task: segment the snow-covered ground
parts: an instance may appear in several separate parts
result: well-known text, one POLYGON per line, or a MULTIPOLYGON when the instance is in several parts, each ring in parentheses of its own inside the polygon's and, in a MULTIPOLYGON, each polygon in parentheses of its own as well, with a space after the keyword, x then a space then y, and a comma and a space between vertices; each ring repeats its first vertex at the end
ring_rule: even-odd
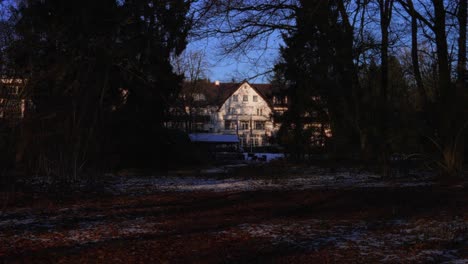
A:
POLYGON ((294 176, 269 178, 266 174, 265 177, 252 179, 244 178, 222 178, 211 175, 222 174, 227 168, 213 168, 202 171, 200 176, 183 177, 173 176, 149 177, 139 177, 119 178, 109 183, 106 188, 115 193, 164 191, 217 191, 221 192, 228 191, 282 190, 327 189, 360 188, 397 187, 404 187, 427 186, 433 184, 431 176, 423 174, 416 177, 401 178, 397 180, 393 179, 383 179, 379 175, 368 173, 361 173, 355 174, 348 172, 343 172, 329 173, 325 172, 313 173, 304 173, 294 176))
MULTIPOLYGON (((339 249, 348 250, 352 248, 362 256, 371 257, 381 263, 468 263, 468 259, 463 260, 457 259, 457 250, 424 249, 409 254, 410 247, 419 244, 463 243, 468 225, 462 218, 446 221, 423 219, 413 220, 399 219, 388 221, 363 221, 310 219, 291 223, 243 224, 240 228, 255 238, 267 239, 278 245, 297 247, 309 251, 313 251, 325 247, 337 248, 333 252, 336 258, 340 253, 339 249), (453 261, 466 261, 464 262, 451 262, 453 261), (379 230, 387 230, 380 233, 379 230)), ((222 234, 227 236, 227 231, 222 234)))
MULTIPOLYGON (((365 220, 310 219, 290 221, 278 218, 257 223, 244 223, 228 227, 223 230, 205 234, 206 236, 215 237, 220 241, 230 239, 234 240, 242 239, 246 236, 270 243, 275 247, 284 248, 291 248, 306 252, 315 252, 326 249, 331 259, 347 258, 344 254, 355 251, 361 259, 374 260, 378 263, 434 263, 455 264, 468 263, 468 259, 461 259, 459 250, 452 247, 443 246, 466 243, 466 235, 468 228, 468 223, 462 218, 457 218, 445 220, 441 219, 418 218, 381 220, 365 220)), ((4 216, 10 220, 0 221, 0 257, 7 252, 21 251, 21 247, 38 249, 53 248, 57 246, 79 247, 121 238, 127 238, 160 235, 166 233, 163 220, 150 216, 118 220, 97 215, 80 216, 84 208, 67 208, 62 213, 52 217, 39 214, 31 214, 21 219, 4 216), (70 226, 67 221, 78 217, 79 221, 70 226)))
MULTIPOLYGON (((276 248, 291 248, 309 254, 325 250, 330 259, 343 259, 354 253, 359 259, 369 260, 373 263, 424 263, 467 264, 466 254, 461 250, 466 249, 468 227, 465 212, 454 213, 440 212, 437 206, 426 214, 367 217, 361 216, 361 209, 349 213, 296 215, 280 214, 276 217, 270 217, 269 210, 276 207, 276 203, 265 205, 265 200, 259 200, 255 203, 242 203, 243 199, 233 198, 221 206, 216 203, 206 207, 199 206, 207 200, 190 199, 205 195, 226 198, 223 192, 240 192, 233 195, 252 198, 250 191, 267 191, 333 189, 355 190, 359 193, 367 188, 401 188, 412 192, 408 188, 434 185, 434 180, 430 173, 413 173, 409 176, 390 179, 384 179, 378 175, 367 172, 355 172, 347 170, 339 170, 332 172, 318 168, 291 168, 291 174, 286 177, 260 175, 254 178, 244 177, 227 177, 227 171, 243 164, 198 170, 195 176, 178 176, 176 172, 163 176, 108 176, 105 181, 104 189, 113 194, 97 200, 78 199, 76 203, 41 207, 20 207, 0 212, 0 257, 23 252, 64 247, 79 248, 121 239, 132 239, 142 237, 150 237, 154 239, 182 236, 180 222, 189 219, 187 228, 196 220, 200 225, 193 228, 198 232, 208 226, 217 227, 200 234, 216 241, 261 241, 258 250, 265 246, 276 248), (206 224, 206 215, 211 215, 212 209, 215 223, 206 224), (264 215, 253 219, 260 203, 264 215), (240 218, 227 225, 220 224, 236 216, 240 218), (248 210, 247 216, 243 215, 248 210)), ((196 232, 187 232, 187 238, 196 232)), ((280 205, 278 212, 283 212, 280 205)))

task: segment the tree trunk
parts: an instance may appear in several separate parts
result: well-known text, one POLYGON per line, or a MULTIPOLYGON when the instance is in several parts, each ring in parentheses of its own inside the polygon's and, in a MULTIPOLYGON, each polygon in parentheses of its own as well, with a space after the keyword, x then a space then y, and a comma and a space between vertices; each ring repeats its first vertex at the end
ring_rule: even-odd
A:
MULTIPOLYGON (((466 121, 459 117, 455 118, 460 111, 463 105, 463 100, 461 104, 455 93, 455 87, 452 85, 450 73, 446 32, 446 11, 444 5, 443 0, 433 0, 435 17, 434 22, 434 30, 437 50, 438 68, 438 72, 439 76, 438 83, 439 94, 438 111, 439 136, 441 145, 444 167, 441 173, 450 178, 458 175, 461 170, 463 155, 460 149, 461 140, 459 135, 463 132, 463 125, 466 121)), ((459 45, 465 37, 461 35, 459 41, 459 45)), ((460 64, 466 59, 462 59, 459 63, 459 67, 464 67, 460 64)), ((466 11, 466 1, 460 1, 465 2, 459 6, 464 5, 466 11)), ((459 53, 459 56, 466 57, 466 51, 464 55, 459 53)), ((460 28, 466 28, 466 19, 465 25, 460 28)), ((463 29, 459 32, 464 35, 463 29)), ((464 19, 462 15, 459 19, 464 19)), ((460 46, 465 46, 465 43, 460 46)), ((458 47, 463 50, 463 47, 458 47)))
POLYGON ((388 112, 388 74, 389 66, 388 57, 389 35, 389 30, 388 32, 392 14, 393 0, 379 0, 381 36, 381 47, 380 51, 381 55, 381 80, 380 103, 379 107, 381 115, 379 124, 377 124, 380 129, 379 150, 381 158, 381 163, 383 176, 388 176, 388 160, 389 154, 388 137, 387 133, 389 120, 387 112, 388 112))
POLYGON ((413 70, 419 95, 421 99, 421 107, 424 112, 427 105, 428 100, 426 92, 423 84, 422 79, 419 63, 418 46, 418 33, 417 18, 412 0, 407 1, 410 10, 411 20, 411 26, 412 44, 411 53, 413 70))
MULTIPOLYGON (((358 74, 354 60, 353 53, 354 55, 354 28, 351 24, 343 0, 337 1, 337 5, 339 13, 342 18, 344 27, 343 37, 341 41, 344 45, 340 45, 339 56, 341 59, 339 64, 345 67, 341 70, 345 73, 343 77, 342 84, 346 88, 342 90, 343 96, 340 102, 335 106, 342 106, 342 109, 336 109, 336 113, 341 115, 342 121, 338 124, 333 124, 331 125, 342 129, 341 133, 335 133, 335 131, 332 126, 333 141, 344 143, 348 153, 353 157, 360 148, 359 135, 360 109, 360 99, 357 92, 360 86, 358 74), (341 134, 343 137, 341 137, 337 134, 341 134)), ((335 151, 341 151, 343 150, 337 149, 335 151)), ((336 156, 340 156, 337 152, 336 156)))
POLYGON ((457 15, 459 26, 458 50, 457 79, 457 83, 459 88, 463 93, 464 81, 466 73, 466 46, 467 16, 467 1, 460 1, 458 15, 457 15))
POLYGON ((438 83, 438 87, 441 99, 442 104, 447 104, 451 95, 450 74, 448 55, 448 51, 446 33, 446 11, 444 7, 443 0, 433 0, 435 17, 434 24, 434 29, 437 52, 438 70, 439 74, 438 83))
POLYGON ((379 2, 381 23, 380 24, 382 37, 381 35, 381 47, 380 51, 381 55, 381 94, 380 94, 382 102, 386 105, 388 89, 388 53, 389 39, 388 34, 389 34, 388 30, 391 17, 391 10, 392 0, 382 0, 379 2))

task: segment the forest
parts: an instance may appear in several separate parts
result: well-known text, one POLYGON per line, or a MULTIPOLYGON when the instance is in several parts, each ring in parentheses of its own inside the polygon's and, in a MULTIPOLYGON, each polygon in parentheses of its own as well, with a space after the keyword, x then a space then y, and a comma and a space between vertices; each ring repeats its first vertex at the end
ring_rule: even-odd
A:
MULTIPOLYGON (((184 74, 173 69, 173 58, 181 54, 189 41, 210 37, 222 38, 224 54, 242 53, 249 50, 266 48, 272 37, 282 36, 280 55, 268 73, 272 84, 286 90, 291 102, 276 140, 287 150, 293 160, 305 161, 310 149, 310 131, 304 127, 305 120, 314 114, 330 123, 333 135, 323 151, 330 160, 354 160, 377 165, 383 175, 387 175, 392 153, 417 154, 447 179, 461 176, 463 169, 468 121, 466 53, 466 1, 363 0, 301 1, 274 0, 267 3, 260 1, 152 1, 148 0, 128 1, 19 1, 2 1, 1 28, 1 71, 4 80, 23 80, 20 98, 25 98, 28 110, 21 122, 10 122, 4 118, 1 125, 2 173, 4 179, 12 175, 50 175, 65 181, 122 167, 150 167, 156 170, 165 170, 190 163, 190 154, 185 152, 183 135, 165 128, 163 124, 170 106, 178 97, 184 74), (177 160, 183 152, 184 158, 177 160)), ((7 97, 1 107, 7 109, 7 97)))
POLYGON ((467 1, 435 0, 29 0, 0 0, 0 263, 468 263, 468 197, 466 193, 468 134, 467 1), (184 82, 197 87, 211 81, 203 73, 203 53, 187 51, 191 43, 215 39, 221 44, 215 52, 228 58, 248 57, 257 69, 247 80, 265 76, 273 88, 287 95, 287 110, 277 118, 281 125, 271 141, 285 157, 269 161, 244 161, 232 164, 211 164, 190 141, 187 132, 167 127, 171 111, 183 97, 184 82), (314 143, 311 119, 330 125, 331 135, 318 147, 314 143), (268 65, 262 58, 277 48, 279 56, 268 65))

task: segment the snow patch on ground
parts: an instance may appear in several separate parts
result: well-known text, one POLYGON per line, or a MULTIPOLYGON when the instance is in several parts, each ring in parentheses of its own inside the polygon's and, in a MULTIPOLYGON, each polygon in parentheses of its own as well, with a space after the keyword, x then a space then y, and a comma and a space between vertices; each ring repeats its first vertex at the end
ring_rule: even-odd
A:
POLYGON ((155 234, 161 233, 158 227, 159 223, 150 221, 146 218, 139 218, 128 220, 116 221, 94 221, 82 220, 78 223, 63 230, 65 227, 40 231, 39 227, 45 223, 36 219, 38 218, 32 218, 27 221, 32 224, 27 228, 20 228, 16 225, 18 221, 11 221, 0 228, 0 256, 2 255, 2 251, 11 252, 21 251, 22 246, 27 245, 31 248, 39 249, 52 247, 58 243, 62 246, 78 246, 90 243, 95 243, 115 239, 121 239, 127 237, 133 237, 142 235, 155 234))
MULTIPOLYGON (((135 192, 170 191, 245 191, 268 190, 293 190, 316 189, 326 188, 328 189, 361 188, 398 187, 409 187, 428 186, 434 184, 429 177, 412 178, 395 180, 384 180, 379 176, 374 174, 364 173, 353 175, 346 172, 342 173, 305 175, 298 177, 279 178, 269 179, 244 179, 228 178, 224 179, 205 177, 139 177, 120 179, 110 182, 106 188, 112 192, 117 193, 135 192)), ((212 169, 215 171, 220 169, 212 169)))
POLYGON ((460 259, 456 260, 452 260, 441 263, 443 264, 468 264, 468 259, 460 259))
MULTIPOLYGON (((324 247, 337 249, 333 252, 339 256, 341 249, 354 249, 361 255, 380 259, 380 262, 417 263, 449 261, 457 261, 457 251, 452 249, 427 249, 419 250, 412 254, 406 254, 402 252, 402 248, 408 249, 413 246, 435 240, 441 244, 461 241, 468 231, 468 223, 462 219, 451 221, 440 221, 421 219, 416 221, 366 222, 362 221, 354 222, 348 220, 338 221, 315 220, 310 220, 291 223, 251 224, 243 224, 239 227, 253 237, 270 240, 272 244, 303 248, 307 250, 316 251, 324 247), (380 226, 391 232, 382 233, 378 232, 380 226)), ((452 262, 456 263, 467 263, 465 262, 452 262)))
POLYGON ((29 225, 36 222, 37 220, 34 218, 27 218, 23 219, 12 219, 0 221, 0 229, 5 228, 9 228, 17 226, 28 225, 29 225))

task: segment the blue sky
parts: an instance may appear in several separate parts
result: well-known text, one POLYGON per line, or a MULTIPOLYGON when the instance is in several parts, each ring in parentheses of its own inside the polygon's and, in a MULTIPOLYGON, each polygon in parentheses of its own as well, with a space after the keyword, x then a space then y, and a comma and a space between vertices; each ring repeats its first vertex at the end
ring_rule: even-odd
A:
POLYGON ((220 39, 212 38, 207 38, 189 43, 187 47, 187 51, 203 51, 210 66, 210 68, 207 75, 211 81, 218 80, 222 82, 239 81, 246 79, 253 83, 268 83, 268 75, 262 75, 252 79, 252 77, 271 69, 274 65, 279 55, 279 46, 282 41, 279 35, 273 35, 267 43, 259 43, 259 47, 255 50, 250 50, 247 52, 240 52, 228 55, 222 54, 222 44, 220 39))
MULTIPOLYGON (((243 54, 240 52, 236 54, 226 55, 222 55, 222 46, 221 39, 213 38, 206 38, 196 41, 189 42, 186 51, 204 51, 207 60, 210 67, 207 73, 209 79, 212 81, 218 80, 224 82, 229 82, 233 80, 240 81, 246 79, 250 82, 255 83, 268 83, 268 75, 260 75, 260 73, 267 71, 273 67, 279 55, 279 46, 282 41, 279 33, 275 33, 268 39, 268 43, 262 42, 258 42, 258 50, 251 50, 243 54), (254 79, 251 77, 259 75, 254 79)), ((0 1, 0 9, 3 10, 3 5, 15 3, 9 0, 4 1, 0 1)))

